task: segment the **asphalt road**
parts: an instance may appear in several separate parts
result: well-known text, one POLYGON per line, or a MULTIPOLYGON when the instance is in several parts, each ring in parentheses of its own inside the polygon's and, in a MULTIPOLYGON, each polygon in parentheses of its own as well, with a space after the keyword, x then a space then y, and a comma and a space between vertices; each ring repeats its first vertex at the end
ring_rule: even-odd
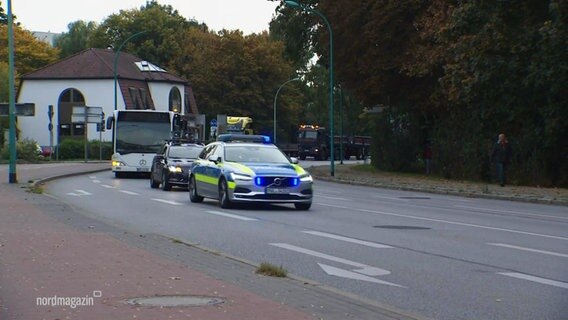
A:
POLYGON ((126 230, 143 234, 158 234, 212 249, 256 263, 267 262, 282 266, 293 274, 381 303, 436 319, 566 319, 568 314, 568 209, 564 207, 457 197, 342 185, 316 181, 314 205, 310 211, 297 211, 287 205, 243 206, 230 210, 221 210, 212 199, 200 204, 190 204, 186 190, 167 191, 150 189, 148 179, 115 179, 110 171, 54 181, 47 185, 46 192, 80 209, 84 214, 126 230))

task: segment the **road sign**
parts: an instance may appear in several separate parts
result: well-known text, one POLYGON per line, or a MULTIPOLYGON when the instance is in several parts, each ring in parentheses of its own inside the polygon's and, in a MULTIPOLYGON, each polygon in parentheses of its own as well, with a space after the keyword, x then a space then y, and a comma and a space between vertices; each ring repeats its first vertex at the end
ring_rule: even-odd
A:
POLYGON ((217 127, 217 119, 213 118, 212 120, 211 118, 210 125, 212 127, 217 127))
MULTIPOLYGON (((15 115, 18 116, 35 116, 35 103, 19 103, 15 104, 15 115)), ((0 116, 9 116, 9 103, 0 103, 0 116)))
POLYGON ((72 121, 74 123, 85 123, 85 119, 87 123, 101 123, 101 118, 103 114, 103 108, 101 107, 77 106, 73 106, 72 121))

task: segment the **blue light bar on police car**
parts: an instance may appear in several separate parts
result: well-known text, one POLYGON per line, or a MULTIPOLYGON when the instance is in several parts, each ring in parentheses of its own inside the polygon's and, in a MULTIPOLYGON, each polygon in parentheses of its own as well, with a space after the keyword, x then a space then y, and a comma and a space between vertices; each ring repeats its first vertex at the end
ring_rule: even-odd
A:
POLYGON ((243 142, 264 143, 270 143, 270 137, 261 135, 256 135, 236 134, 222 134, 217 137, 217 141, 228 142, 243 142))

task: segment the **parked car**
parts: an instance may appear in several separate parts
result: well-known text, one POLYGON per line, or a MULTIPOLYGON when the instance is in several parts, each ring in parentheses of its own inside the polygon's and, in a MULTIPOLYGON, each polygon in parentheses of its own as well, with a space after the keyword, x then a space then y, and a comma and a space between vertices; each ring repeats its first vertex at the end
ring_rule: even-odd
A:
POLYGON ((265 136, 224 134, 219 136, 217 141, 207 145, 192 165, 189 180, 189 193, 191 202, 201 202, 205 198, 217 199, 221 208, 230 208, 234 202, 244 202, 285 203, 294 204, 297 210, 307 210, 311 207, 313 192, 312 186, 313 182, 311 175, 298 165, 297 159, 289 158, 273 144, 269 143, 269 138, 265 136))
POLYGON ((163 145, 158 153, 154 157, 152 163, 150 177, 150 188, 158 188, 160 185, 164 191, 169 191, 174 186, 187 187, 190 168, 191 164, 198 156, 204 148, 203 144, 189 143, 180 143, 170 142, 163 145))

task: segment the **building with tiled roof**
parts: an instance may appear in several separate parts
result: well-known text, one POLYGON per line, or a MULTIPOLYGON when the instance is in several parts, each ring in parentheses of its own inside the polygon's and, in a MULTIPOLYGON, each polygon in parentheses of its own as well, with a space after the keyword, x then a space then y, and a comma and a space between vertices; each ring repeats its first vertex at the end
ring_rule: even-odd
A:
MULTIPOLYGON (((84 124, 72 122, 72 111, 74 106, 102 107, 107 117, 115 110, 115 94, 114 87, 115 70, 114 66, 115 52, 110 49, 99 49, 91 48, 44 67, 21 77, 17 99, 18 103, 35 103, 35 117, 18 117, 18 127, 20 131, 20 139, 33 139, 43 146, 48 146, 50 142, 48 107, 52 104, 54 113, 52 120, 53 127, 54 145, 67 137, 84 136, 84 124)), ((198 115, 198 110, 192 89, 187 81, 151 63, 126 52, 119 52, 116 67, 117 88, 116 95, 116 110, 145 109, 179 112, 177 113, 198 115)), ((95 124, 90 124, 87 131, 89 140, 99 139, 99 132, 96 131, 95 124)), ((111 132, 103 132, 103 140, 110 141, 112 137, 111 132)))

